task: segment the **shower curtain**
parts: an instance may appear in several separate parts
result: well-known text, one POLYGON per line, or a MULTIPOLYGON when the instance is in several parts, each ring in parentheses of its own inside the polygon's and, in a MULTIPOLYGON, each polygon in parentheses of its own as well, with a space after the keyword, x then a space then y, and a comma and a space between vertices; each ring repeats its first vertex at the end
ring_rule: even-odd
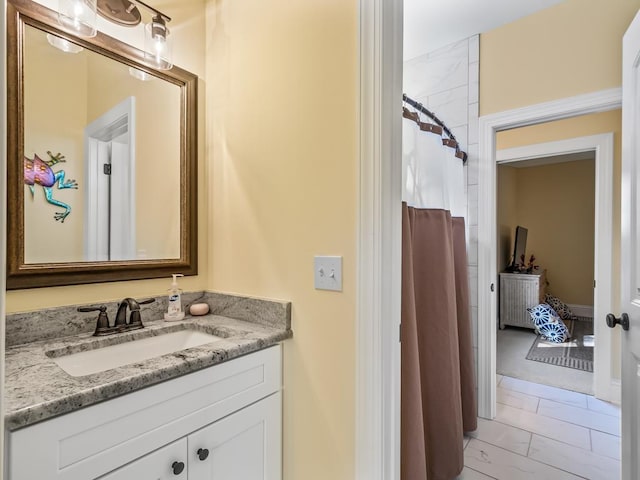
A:
POLYGON ((444 146, 440 135, 420 130, 415 122, 405 119, 403 123, 403 207, 402 297, 401 460, 402 480, 453 480, 463 469, 463 432, 474 431, 477 425, 474 362, 472 347, 464 215, 466 202, 462 161, 454 156, 455 150, 444 146))

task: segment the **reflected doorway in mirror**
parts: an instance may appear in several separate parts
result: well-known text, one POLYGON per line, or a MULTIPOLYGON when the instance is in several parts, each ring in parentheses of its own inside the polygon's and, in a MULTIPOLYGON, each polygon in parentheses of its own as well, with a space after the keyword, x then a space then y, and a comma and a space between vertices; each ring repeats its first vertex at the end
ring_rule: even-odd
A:
POLYGON ((85 261, 131 260, 136 258, 136 209, 135 174, 136 170, 135 97, 130 96, 96 119, 85 128, 84 137, 87 193, 85 197, 85 261))

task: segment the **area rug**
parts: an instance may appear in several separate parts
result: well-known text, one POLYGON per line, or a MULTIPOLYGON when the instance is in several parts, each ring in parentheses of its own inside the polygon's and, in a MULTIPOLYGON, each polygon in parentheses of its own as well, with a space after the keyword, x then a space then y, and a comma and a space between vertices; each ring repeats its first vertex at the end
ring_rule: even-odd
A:
POLYGON ((581 370, 589 372, 593 372, 593 354, 594 350, 593 323, 593 319, 586 317, 579 317, 579 320, 569 321, 564 321, 568 329, 571 334, 571 338, 566 342, 562 343, 555 343, 544 340, 541 336, 537 336, 526 357, 526 359, 549 364, 581 370))

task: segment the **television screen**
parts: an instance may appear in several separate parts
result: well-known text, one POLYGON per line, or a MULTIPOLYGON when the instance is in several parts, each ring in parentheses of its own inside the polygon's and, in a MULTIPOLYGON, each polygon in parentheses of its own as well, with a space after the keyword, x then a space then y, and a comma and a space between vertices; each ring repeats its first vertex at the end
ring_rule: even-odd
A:
POLYGON ((512 268, 519 264, 522 268, 526 262, 526 255, 525 257, 527 237, 528 232, 527 228, 521 226, 517 226, 516 230, 514 246, 514 252, 512 268), (522 258, 524 255, 525 261, 523 262, 522 258))

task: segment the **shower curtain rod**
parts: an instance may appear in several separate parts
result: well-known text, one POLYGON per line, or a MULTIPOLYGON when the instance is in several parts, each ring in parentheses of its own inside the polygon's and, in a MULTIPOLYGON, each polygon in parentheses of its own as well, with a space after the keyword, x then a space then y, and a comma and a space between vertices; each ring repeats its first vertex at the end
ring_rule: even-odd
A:
POLYGON ((463 151, 459 148, 459 144, 452 132, 449 129, 439 118, 422 104, 404 94, 403 95, 403 102, 404 102, 410 105, 433 120, 438 126, 440 126, 449 138, 450 142, 443 140, 447 146, 455 148, 456 152, 456 157, 460 158, 465 165, 468 157, 467 153, 463 151))

